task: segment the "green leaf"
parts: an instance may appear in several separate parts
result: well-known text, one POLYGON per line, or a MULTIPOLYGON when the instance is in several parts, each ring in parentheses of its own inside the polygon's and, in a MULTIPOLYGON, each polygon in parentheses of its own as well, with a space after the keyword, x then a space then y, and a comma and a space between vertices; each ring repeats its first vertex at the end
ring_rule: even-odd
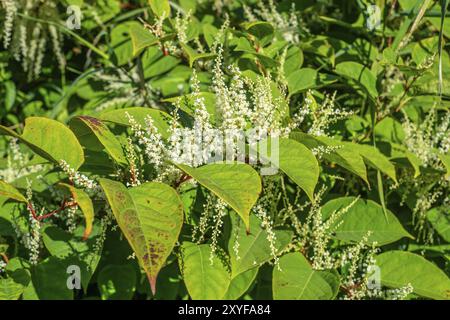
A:
POLYGON ((103 268, 98 274, 97 283, 100 293, 102 300, 130 300, 133 296, 136 289, 136 270, 129 264, 125 265, 108 265, 103 268))
POLYGON ((62 259, 66 259, 70 258, 75 260, 77 265, 80 267, 81 277, 81 283, 85 292, 87 292, 90 281, 99 263, 103 247, 101 243, 102 231, 99 225, 95 226, 89 238, 85 239, 82 238, 83 233, 83 229, 81 226, 76 228, 73 234, 65 231, 53 225, 48 225, 43 229, 42 236, 43 242, 46 248, 52 256, 62 259))
POLYGON ((349 150, 352 149, 358 152, 363 158, 366 163, 384 173, 389 177, 395 182, 397 182, 395 167, 378 149, 372 146, 346 142, 345 144, 349 150))
POLYGON ((320 146, 326 147, 329 146, 338 148, 336 150, 325 154, 323 156, 326 160, 335 163, 360 177, 368 184, 366 168, 363 158, 343 142, 327 137, 322 136, 318 137, 314 137, 297 131, 290 134, 290 138, 300 142, 310 149, 316 148, 320 146))
POLYGON ((315 87, 317 79, 318 74, 316 69, 308 68, 303 68, 293 72, 289 75, 287 79, 289 91, 289 95, 291 96, 297 93, 302 92, 308 89, 315 87))
POLYGON ((183 48, 184 53, 188 56, 189 62, 189 66, 192 68, 195 62, 196 61, 200 59, 206 59, 204 60, 213 59, 216 55, 217 54, 209 53, 198 53, 192 48, 188 45, 183 43, 181 43, 181 47, 183 48))
POLYGON ((104 148, 109 155, 118 163, 122 165, 127 165, 128 163, 121 144, 115 136, 102 121, 90 116, 80 116, 73 118, 70 122, 70 126, 77 136, 80 141, 87 139, 89 144, 94 145, 92 150, 100 149, 104 148), (97 145, 100 145, 100 148, 97 145))
POLYGON ((289 253, 281 257, 279 263, 279 268, 274 267, 273 272, 273 281, 272 285, 273 293, 273 298, 276 300, 326 300, 334 298, 334 291, 327 281, 322 277, 320 272, 313 270, 311 266, 304 256, 300 253, 296 252, 294 253, 289 253))
POLYGON ((368 68, 363 65, 356 62, 350 61, 339 63, 336 67, 336 72, 340 75, 355 81, 367 92, 372 99, 377 99, 378 93, 376 86, 376 78, 373 74, 368 68))
POLYGON ((275 31, 273 26, 269 22, 263 21, 253 21, 251 22, 247 22, 242 24, 243 28, 249 33, 254 36, 259 40, 258 42, 263 46, 264 46, 270 42, 273 37, 274 31, 275 31))
POLYGON ((168 0, 148 0, 150 6, 154 14, 159 17, 169 18, 170 16, 170 10, 171 12, 170 4, 168 0))
POLYGON ((32 283, 38 297, 42 300, 73 300, 73 290, 68 288, 67 281, 69 275, 66 271, 69 266, 74 264, 73 260, 63 260, 53 256, 51 256, 37 265, 32 270, 32 283))
MULTIPOLYGON (((334 237, 338 240, 359 242, 366 236, 369 231, 372 232, 368 238, 369 243, 376 241, 378 245, 383 245, 394 242, 404 237, 413 238, 403 227, 393 213, 388 209, 386 218, 382 207, 371 200, 359 199, 333 224, 332 231, 334 231, 334 237)), ((324 219, 328 219, 334 211, 343 209, 350 205, 355 199, 355 197, 344 197, 331 200, 322 207, 322 214, 324 219)))
POLYGON ((450 242, 450 216, 447 211, 446 213, 445 210, 445 205, 444 208, 434 208, 428 211, 426 215, 427 218, 430 222, 439 235, 447 242, 450 242))
POLYGON ((227 291, 222 299, 223 300, 236 300, 240 298, 249 288, 255 279, 258 273, 259 268, 253 268, 242 273, 231 279, 227 291))
POLYGON ((5 126, 0 126, 0 133, 12 136, 24 143, 33 151, 37 154, 46 159, 57 164, 62 160, 66 161, 73 169, 77 170, 84 161, 84 155, 83 150, 74 133, 62 123, 51 119, 40 117, 30 117, 25 120, 25 126, 23 134, 19 135, 5 126))
POLYGON ((319 178, 319 166, 315 157, 309 149, 302 144, 294 140, 288 139, 279 139, 279 163, 280 169, 284 172, 299 186, 303 189, 312 202, 314 198, 314 190, 319 178))
POLYGON ((222 299, 226 293, 230 282, 230 275, 224 262, 215 254, 213 254, 213 264, 210 263, 211 249, 208 244, 203 244, 199 245, 188 242, 183 242, 181 249, 180 263, 180 267, 186 287, 192 300, 215 300, 222 299))
POLYGON ((129 126, 129 120, 126 114, 128 114, 136 120, 136 122, 144 128, 146 127, 145 119, 148 116, 155 122, 153 123, 158 130, 162 137, 166 139, 169 138, 169 130, 172 119, 170 115, 162 111, 154 109, 141 107, 132 107, 128 108, 120 109, 104 112, 99 117, 100 119, 124 126, 129 126))
MULTIPOLYGON (((230 215, 232 225, 231 234, 228 244, 228 251, 230 255, 232 273, 233 279, 249 270, 256 268, 272 259, 273 255, 272 254, 269 239, 268 241, 269 236, 266 230, 261 227, 262 221, 254 215, 250 215, 250 225, 251 233, 247 234, 246 230, 239 219, 237 219, 236 215, 230 215), (239 243, 237 256, 234 248, 236 244, 236 242, 239 243)), ((274 246, 278 253, 282 251, 290 242, 294 234, 289 230, 274 228, 275 239, 274 246)))
POLYGON ((181 164, 174 164, 179 168, 207 189, 211 191, 234 209, 240 216, 243 220, 248 231, 250 227, 249 219, 250 211, 253 206, 256 202, 262 189, 261 180, 257 172, 249 165, 242 163, 235 163, 231 164, 221 163, 216 163, 194 168, 181 164))
POLYGON ((2 180, 0 180, 0 196, 15 200, 21 202, 25 202, 25 203, 29 202, 27 200, 16 188, 2 180))
POLYGON ((146 183, 129 190, 121 183, 106 179, 100 179, 100 183, 105 193, 114 215, 120 227, 136 255, 141 265, 147 274, 153 293, 155 293, 156 279, 159 272, 173 248, 177 240, 182 225, 183 219, 182 203, 178 195, 175 190, 165 184, 153 182, 146 183))
POLYGON ((133 50, 133 56, 135 57, 141 53, 144 49, 150 46, 157 44, 159 41, 159 39, 155 37, 152 33, 141 25, 133 24, 130 28, 130 33, 132 42, 133 50))
POLYGON ((15 282, 13 278, 2 278, 4 279, 0 279, 0 300, 15 300, 19 299, 22 294, 24 290, 24 286, 22 284, 15 282))
POLYGON ((94 209, 92 201, 86 192, 71 185, 63 183, 60 183, 61 186, 67 188, 70 192, 75 202, 77 203, 83 214, 85 219, 85 230, 83 235, 83 239, 87 239, 91 233, 94 219, 94 209))
POLYGON ((444 165, 446 169, 446 173, 445 177, 450 180, 450 154, 444 154, 440 153, 438 154, 439 158, 444 165))
POLYGON ((413 292, 418 295, 429 298, 441 300, 443 299, 450 300, 450 280, 446 274, 434 264, 420 256, 412 253, 400 251, 389 251, 377 256, 376 261, 381 270, 381 283, 386 286, 394 288, 399 288, 411 284, 413 288, 413 292))

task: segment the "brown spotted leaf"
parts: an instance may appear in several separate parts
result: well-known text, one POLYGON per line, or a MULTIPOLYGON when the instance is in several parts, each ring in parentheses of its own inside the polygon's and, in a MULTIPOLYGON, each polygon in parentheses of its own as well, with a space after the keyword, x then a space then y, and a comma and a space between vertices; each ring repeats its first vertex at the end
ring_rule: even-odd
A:
POLYGON ((183 222, 183 215, 182 202, 175 190, 167 185, 161 183, 149 182, 128 190, 122 183, 105 179, 100 179, 100 183, 105 193, 112 210, 120 227, 136 255, 141 265, 147 274, 153 293, 155 293, 156 279, 159 272, 173 248, 178 238, 183 222))
POLYGON ((127 165, 127 161, 121 144, 114 134, 109 129, 104 122, 96 118, 88 116, 79 116, 74 118, 70 122, 70 127, 75 133, 82 144, 87 148, 96 151, 100 151, 104 150, 118 163, 122 165, 127 165))

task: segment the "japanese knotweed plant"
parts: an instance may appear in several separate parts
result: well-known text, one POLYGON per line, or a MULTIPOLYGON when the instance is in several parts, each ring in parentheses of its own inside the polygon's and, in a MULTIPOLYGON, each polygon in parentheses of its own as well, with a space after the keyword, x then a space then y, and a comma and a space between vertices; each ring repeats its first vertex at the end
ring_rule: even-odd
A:
POLYGON ((385 299, 450 299, 448 247, 449 243, 450 137, 448 32, 445 28, 447 1, 387 1, 380 9, 379 25, 366 24, 372 3, 366 0, 345 5, 340 1, 165 1, 1 1, 2 43, 0 65, 0 90, 6 107, 0 111, 0 299, 385 299), (70 5, 77 5, 82 15, 80 29, 70 30, 65 22, 70 5), (51 41, 53 50, 45 49, 51 41))

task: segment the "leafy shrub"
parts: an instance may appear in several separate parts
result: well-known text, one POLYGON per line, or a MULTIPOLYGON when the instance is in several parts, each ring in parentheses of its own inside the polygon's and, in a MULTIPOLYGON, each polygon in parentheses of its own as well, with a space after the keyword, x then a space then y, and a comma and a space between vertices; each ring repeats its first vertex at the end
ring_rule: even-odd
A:
POLYGON ((290 1, 216 0, 82 1, 2 0, 0 15, 3 30, 0 66, 1 125, 0 200, 0 299, 372 299, 448 299, 450 292, 449 266, 450 96, 449 21, 445 14, 449 1, 290 1))

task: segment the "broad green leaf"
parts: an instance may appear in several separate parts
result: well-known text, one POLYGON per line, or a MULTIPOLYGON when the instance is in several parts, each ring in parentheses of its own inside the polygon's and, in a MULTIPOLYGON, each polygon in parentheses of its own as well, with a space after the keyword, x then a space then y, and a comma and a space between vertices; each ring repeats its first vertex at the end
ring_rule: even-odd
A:
POLYGON ((106 265, 99 273, 97 279, 97 284, 102 300, 129 300, 133 297, 136 287, 136 270, 129 264, 124 265, 106 265))
MULTIPOLYGON (((383 245, 394 242, 404 237, 412 237, 403 227, 393 213, 388 209, 386 218, 382 207, 371 200, 358 199, 350 208, 338 218, 331 229, 334 233, 334 237, 340 240, 359 242, 370 232, 367 242, 371 243, 376 241, 378 245, 383 245)), ((355 197, 344 197, 331 200, 322 207, 322 214, 324 219, 328 219, 334 211, 342 210, 350 205, 355 199, 355 197)))
POLYGON ((432 225, 433 227, 437 232, 445 241, 450 242, 450 216, 448 212, 445 212, 445 205, 444 208, 434 208, 428 211, 426 216, 428 220, 432 225))
POLYGON ((289 75, 287 79, 289 91, 289 95, 293 95, 297 93, 302 92, 308 89, 315 87, 317 79, 318 73, 317 75, 317 70, 310 68, 303 68, 293 72, 289 75))
POLYGON ((213 259, 213 264, 210 263, 211 251, 210 245, 206 244, 199 245, 188 242, 183 242, 181 249, 180 262, 180 267, 186 287, 192 300, 217 300, 223 298, 230 283, 230 275, 224 262, 215 254, 212 255, 213 259))
POLYGON ((40 156, 48 160, 57 164, 62 160, 66 161, 74 170, 78 169, 84 161, 84 155, 83 150, 74 133, 62 123, 51 119, 40 117, 30 117, 25 120, 25 126, 23 134, 19 135, 6 127, 0 125, 0 133, 6 134, 17 138, 28 146, 33 151, 40 156))
POLYGON ((153 293, 156 291, 156 279, 159 271, 162 267, 176 242, 182 225, 183 214, 182 209, 182 203, 176 191, 164 184, 160 183, 146 183, 129 190, 121 183, 106 179, 100 179, 100 183, 105 193, 112 210, 120 227, 136 255, 141 265, 147 274, 153 293))
POLYGON ((74 264, 73 260, 62 259, 52 256, 41 262, 32 269, 32 283, 37 296, 42 300, 73 300, 73 290, 68 288, 67 283, 69 275, 66 270, 69 266, 74 264))
POLYGON ((198 53, 192 48, 189 45, 185 44, 182 43, 181 46, 183 49, 183 50, 188 57, 189 61, 189 66, 192 68, 195 62, 196 61, 200 59, 206 59, 204 60, 213 59, 216 55, 217 54, 209 53, 198 53))
POLYGON ((258 43, 263 46, 267 44, 272 40, 274 32, 275 31, 273 26, 269 22, 263 21, 254 21, 250 22, 247 22, 242 24, 242 25, 247 32, 254 36, 258 39, 258 43))
POLYGON ((154 109, 141 107, 133 107, 127 108, 114 110, 105 112, 100 115, 100 119, 124 126, 130 126, 129 120, 126 114, 128 113, 136 122, 144 128, 147 126, 145 120, 148 115, 153 121, 154 126, 156 127, 163 138, 167 139, 169 136, 169 130, 172 117, 168 114, 162 111, 154 109))
POLYGON ((25 202, 25 203, 29 202, 27 200, 16 188, 2 180, 0 180, 0 196, 15 200, 21 202, 25 202))
POLYGON ((340 75, 355 81, 362 86, 372 99, 377 99, 378 93, 376 86, 376 78, 372 72, 368 68, 363 65, 356 62, 350 61, 339 63, 336 67, 336 72, 340 75))
POLYGON ((100 144, 113 159, 118 163, 122 165, 127 165, 128 162, 124 153, 123 148, 119 141, 109 129, 101 120, 88 116, 79 116, 72 119, 70 123, 71 128, 82 142, 85 138, 90 140, 94 144, 100 144))
POLYGON ((87 239, 91 233, 94 219, 94 209, 92 201, 86 192, 71 185, 63 183, 60 183, 60 185, 68 189, 70 192, 75 202, 77 203, 83 214, 85 219, 85 230, 83 236, 84 239, 87 239))
POLYGON ((422 163, 420 159, 414 154, 408 151, 404 153, 405 154, 409 162, 414 169, 414 178, 416 178, 420 175, 421 171, 420 170, 420 166, 422 163))
POLYGON ((15 300, 19 299, 22 294, 24 290, 24 286, 22 284, 15 282, 13 278, 0 278, 0 300, 15 300))
POLYGON ((103 249, 101 241, 102 233, 100 226, 96 225, 93 229, 93 231, 87 239, 82 238, 84 230, 81 226, 76 228, 73 234, 65 231, 53 225, 48 225, 43 229, 42 236, 43 242, 46 248, 52 256, 62 259, 66 259, 70 258, 77 259, 77 264, 80 268, 81 276, 81 283, 85 292, 87 292, 90 281, 99 263, 103 249))
POLYGON ((133 50, 133 56, 137 56, 139 54, 146 48, 153 45, 157 44, 160 40, 154 36, 151 32, 142 26, 133 24, 130 29, 130 33, 132 42, 133 50))
POLYGON ((446 169, 446 179, 449 179, 450 181, 450 154, 443 154, 439 153, 439 155, 438 155, 440 159, 444 165, 446 169))
POLYGON ((395 167, 378 149, 374 147, 369 145, 365 145, 347 142, 345 144, 349 150, 352 149, 358 152, 369 165, 379 170, 384 173, 389 177, 395 182, 397 182, 395 167))
POLYGON ((333 295, 331 299, 335 299, 339 292, 340 286, 341 284, 340 277, 339 273, 335 270, 322 270, 320 271, 319 272, 320 276, 326 281, 332 289, 333 293, 333 295))
POLYGON ((320 146, 325 147, 335 147, 335 150, 329 153, 326 153, 322 156, 327 160, 335 163, 360 177, 368 184, 366 167, 363 158, 357 153, 342 142, 331 138, 322 136, 318 137, 314 137, 297 131, 290 134, 290 138, 300 142, 310 149, 316 148, 320 146))
POLYGON ((225 300, 236 300, 240 298, 249 288, 255 279, 258 273, 259 268, 253 268, 242 273, 231 279, 227 291, 222 299, 225 300))
POLYGON ((148 0, 148 2, 154 14, 159 17, 169 18, 170 16, 170 12, 171 10, 169 0, 148 0))
POLYGON ((309 149, 302 144, 294 140, 288 139, 279 139, 279 163, 280 169, 284 172, 299 186, 303 189, 312 202, 314 198, 314 190, 319 177, 319 166, 315 157, 309 149))
POLYGON ((421 256, 412 253, 400 251, 389 251, 377 256, 376 261, 381 270, 381 283, 386 286, 394 288, 399 288, 411 284, 413 288, 413 292, 418 295, 429 298, 441 300, 450 300, 450 280, 446 274, 434 264, 421 256))
POLYGON ((273 298, 276 300, 326 300, 334 298, 334 293, 333 289, 326 280, 322 277, 320 272, 313 270, 310 264, 301 253, 296 252, 294 253, 289 253, 281 257, 279 263, 279 268, 274 267, 273 272, 273 281, 272 285, 273 291, 273 298))
POLYGON ((257 172, 249 165, 242 163, 215 163, 196 168, 181 164, 176 164, 176 166, 224 201, 239 214, 245 224, 247 231, 251 230, 249 219, 251 209, 256 202, 262 189, 261 180, 257 172))
MULTIPOLYGON (((269 239, 268 241, 269 236, 266 230, 261 227, 262 221, 254 215, 250 215, 250 234, 247 233, 240 219, 237 219, 236 215, 231 214, 230 216, 232 225, 231 234, 228 244, 228 251, 230 255, 232 277, 235 278, 239 275, 251 269, 256 268, 265 263, 271 260, 273 256, 271 250, 269 239), (236 254, 235 246, 236 242, 239 243, 238 249, 236 254)), ((292 230, 274 229, 275 239, 274 246, 278 254, 290 243, 293 236, 292 230)))

